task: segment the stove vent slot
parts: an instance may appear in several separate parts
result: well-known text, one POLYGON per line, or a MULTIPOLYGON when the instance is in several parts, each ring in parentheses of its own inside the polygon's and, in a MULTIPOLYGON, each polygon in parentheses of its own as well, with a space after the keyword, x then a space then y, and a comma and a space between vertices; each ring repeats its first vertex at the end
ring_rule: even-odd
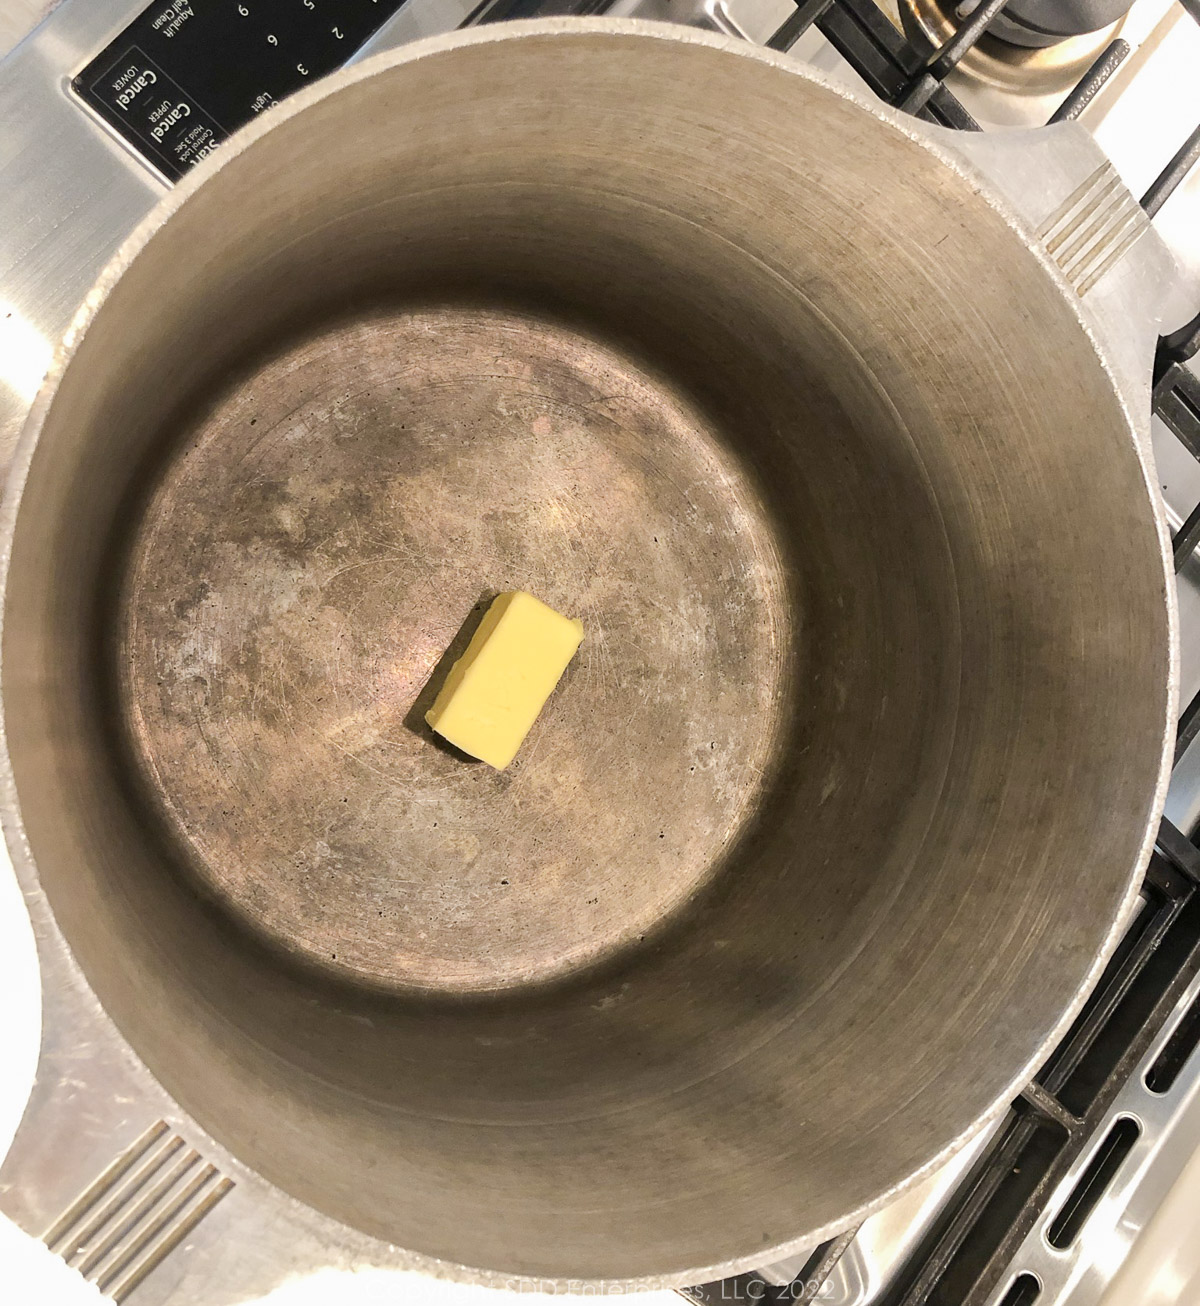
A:
POLYGON ((1038 1279, 1031 1273, 1023 1272, 1016 1277, 1005 1294, 996 1306, 1032 1306, 1040 1294, 1041 1285, 1038 1279))
POLYGON ((1169 1091, 1200 1041, 1200 996, 1191 1003, 1179 1024, 1168 1039, 1158 1056, 1145 1073, 1144 1082, 1149 1091, 1156 1094, 1164 1094, 1169 1091))
POLYGON ((1122 1117, 1115 1122, 1087 1165, 1048 1230, 1047 1237, 1051 1246, 1061 1250, 1070 1246, 1105 1192, 1140 1135, 1140 1125, 1130 1117, 1122 1117))

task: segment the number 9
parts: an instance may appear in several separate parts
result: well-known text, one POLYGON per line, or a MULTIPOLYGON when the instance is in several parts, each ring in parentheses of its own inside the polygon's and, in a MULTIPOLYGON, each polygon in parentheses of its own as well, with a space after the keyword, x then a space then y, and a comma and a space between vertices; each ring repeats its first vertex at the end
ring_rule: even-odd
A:
POLYGON ((267 38, 268 42, 273 45, 278 45, 278 41, 277 37, 273 34, 269 34, 267 38))

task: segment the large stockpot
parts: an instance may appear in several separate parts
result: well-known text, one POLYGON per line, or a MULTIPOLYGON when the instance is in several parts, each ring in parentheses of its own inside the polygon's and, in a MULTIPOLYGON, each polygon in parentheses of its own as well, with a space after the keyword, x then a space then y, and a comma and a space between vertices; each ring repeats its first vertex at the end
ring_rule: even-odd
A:
POLYGON ((60 353, 21 442, 5 508, 3 669, 7 835, 39 934, 46 998, 46 1041, 36 1094, 4 1173, 3 1207, 28 1228, 61 1237, 170 1132, 215 1166, 180 1269, 147 1277, 144 1294, 214 1303, 311 1266, 411 1266, 464 1278, 682 1284, 765 1263, 852 1223, 959 1148, 1026 1079, 1084 998, 1132 905, 1162 799, 1173 713, 1172 592, 1141 414, 1156 296, 1170 269, 1152 231, 1080 131, 962 143, 850 97, 778 55, 672 27, 603 22, 520 24, 427 42, 338 75, 276 110, 176 188, 108 268, 60 353), (419 718, 441 656, 487 593, 519 586, 584 619, 586 643, 513 769, 499 774, 440 749, 419 718))

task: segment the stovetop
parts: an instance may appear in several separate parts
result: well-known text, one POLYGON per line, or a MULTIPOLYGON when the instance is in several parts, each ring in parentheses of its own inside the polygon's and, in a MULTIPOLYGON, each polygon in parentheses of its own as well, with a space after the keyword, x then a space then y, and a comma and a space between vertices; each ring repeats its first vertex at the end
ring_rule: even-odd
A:
MULTIPOLYGON (((981 34, 1004 0, 961 0, 951 19, 931 0, 763 0, 346 0, 328 22, 310 0, 165 0, 144 11, 132 0, 66 0, 0 63, 0 464, 5 463, 50 356, 103 263, 177 177, 240 123, 322 72, 389 47, 468 24, 552 12, 603 12, 701 25, 783 50, 910 112, 964 130, 1036 125, 1061 116, 1081 117, 1147 207, 1181 267, 1181 300, 1200 312, 1200 168, 1187 172, 1200 145, 1200 0, 1138 0, 1128 15, 1101 31, 1043 48, 1015 48, 981 34), (242 31, 259 54, 235 76, 213 77, 209 60, 242 31)), ((850 1304, 1012 1306, 1097 1302, 1118 1275, 1132 1245, 1200 1143, 1200 932, 1200 851, 1189 836, 1200 816, 1200 748, 1187 748, 1200 726, 1200 456, 1200 381, 1193 362, 1200 329, 1195 320, 1162 341, 1156 363, 1154 449, 1176 541, 1181 627, 1181 745, 1159 846, 1146 878, 1141 909, 1097 990, 1059 1048, 1007 1113, 943 1170, 862 1225, 794 1260, 687 1293, 704 1303, 791 1299, 850 1304)))

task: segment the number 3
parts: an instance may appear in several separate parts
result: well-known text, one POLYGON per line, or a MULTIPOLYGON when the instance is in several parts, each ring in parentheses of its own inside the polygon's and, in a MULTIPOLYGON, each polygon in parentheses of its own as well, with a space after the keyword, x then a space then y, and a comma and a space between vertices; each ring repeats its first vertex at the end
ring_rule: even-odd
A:
POLYGON ((308 70, 301 62, 296 65, 297 70, 301 75, 306 76, 308 75, 308 70))

